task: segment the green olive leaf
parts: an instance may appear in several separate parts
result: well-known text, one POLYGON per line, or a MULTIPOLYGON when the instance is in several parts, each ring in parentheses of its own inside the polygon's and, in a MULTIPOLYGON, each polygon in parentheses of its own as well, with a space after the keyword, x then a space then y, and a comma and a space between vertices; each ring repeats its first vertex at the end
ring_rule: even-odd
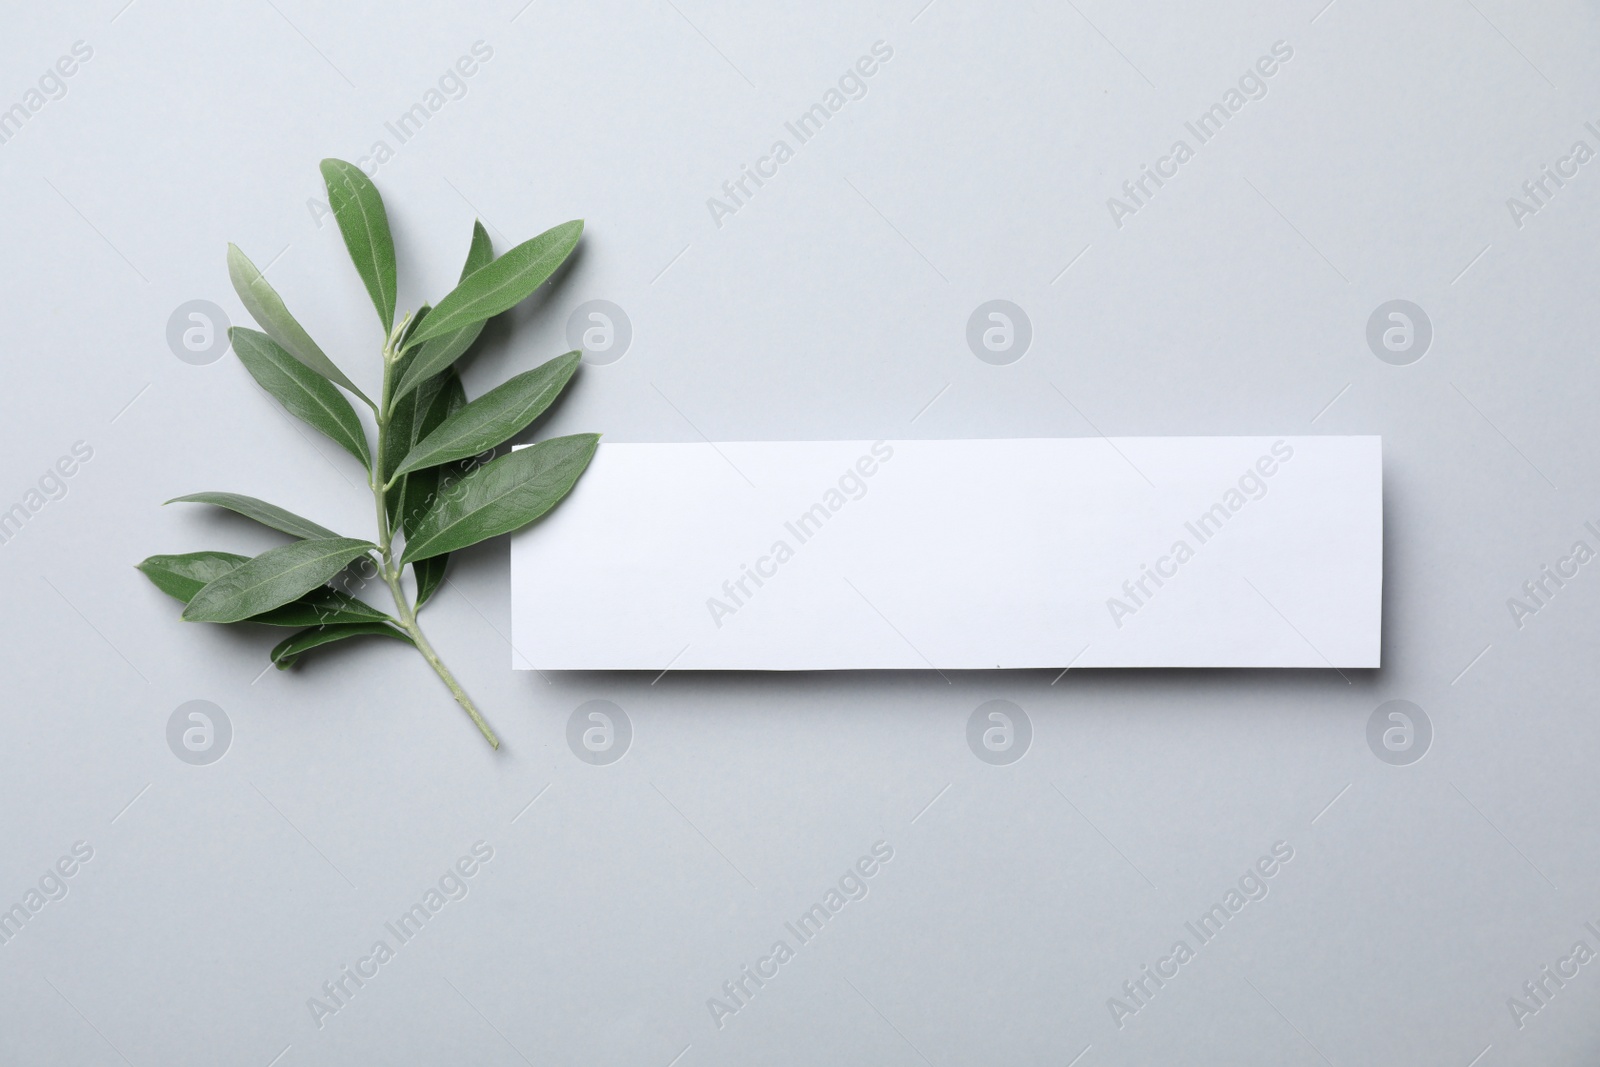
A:
MULTIPOLYGON (((400 477, 397 487, 402 529, 409 533, 418 521, 432 506, 445 480, 456 481, 470 469, 463 464, 425 468, 400 477)), ((429 434, 467 403, 464 390, 455 370, 446 370, 416 392, 419 414, 414 429, 413 442, 429 434)), ((441 554, 411 564, 417 588, 415 608, 419 609, 436 593, 445 576, 449 555, 441 554)))
MULTIPOLYGON (((400 379, 394 395, 402 397, 428 379, 452 365, 472 345, 485 325, 485 319, 473 322, 423 344, 413 351, 415 358, 400 379)), ((492 243, 481 221, 475 221, 472 238, 466 261, 460 276, 461 282, 493 260, 492 243)), ((404 344, 409 347, 417 331, 415 326, 408 334, 404 344)))
POLYGON ((391 401, 387 428, 381 433, 377 472, 379 483, 388 487, 385 498, 388 520, 393 527, 401 513, 406 490, 406 479, 402 476, 396 477, 394 472, 414 443, 415 423, 418 418, 418 393, 411 393, 391 401))
MULTIPOLYGON (((429 435, 467 403, 464 389, 456 372, 452 368, 430 380, 412 395, 417 400, 412 419, 410 443, 400 455, 401 460, 419 440, 429 435)), ((431 504, 446 469, 440 467, 417 470, 399 477, 391 495, 395 498, 402 528, 408 529, 431 504)))
POLYGON ((233 553, 214 551, 201 551, 183 554, 150 556, 136 566, 163 592, 187 604, 206 584, 248 562, 248 557, 233 553))
POLYGON ((419 344, 504 312, 524 299, 552 275, 575 247, 583 229, 582 220, 575 220, 555 227, 515 247, 462 280, 454 290, 437 303, 429 319, 411 338, 411 344, 419 344))
POLYGON ((397 265, 392 235, 381 196, 372 181, 357 166, 335 158, 322 159, 320 167, 327 189, 330 204, 348 251, 376 309, 387 338, 393 328, 397 291, 397 265))
POLYGON ((247 495, 225 492, 203 492, 173 498, 164 503, 185 502, 206 503, 229 510, 297 538, 337 538, 339 534, 311 521, 270 503, 247 495))
MULTIPOLYGON (((241 621, 268 625, 300 626, 377 621, 393 621, 390 616, 354 597, 325 585, 310 591, 292 602, 241 621)), ((158 588, 187 604, 205 585, 249 561, 245 556, 225 552, 203 551, 178 555, 160 555, 147 558, 137 566, 158 588)))
POLYGON ((418 520, 408 537, 401 563, 407 563, 460 549, 521 527, 551 510, 571 489, 592 458, 598 444, 599 434, 579 434, 547 440, 508 454, 474 470, 446 492, 441 493, 433 506, 418 520))
POLYGON ((270 654, 271 662, 281 670, 285 670, 294 665, 301 654, 313 648, 354 637, 368 635, 389 637, 414 645, 411 637, 402 631, 388 624, 371 622, 321 626, 314 629, 305 630, 293 635, 273 648, 270 654))
POLYGON ((395 622, 392 617, 361 600, 325 584, 284 605, 250 617, 243 621, 259 624, 288 627, 297 627, 376 622, 395 622))
POLYGON ((383 442, 383 455, 379 473, 388 489, 386 496, 391 524, 402 521, 412 508, 406 504, 406 500, 426 500, 433 489, 433 482, 423 470, 410 475, 395 475, 400 463, 420 439, 432 432, 451 414, 466 404, 465 394, 455 370, 450 369, 423 382, 420 388, 401 397, 393 403, 388 431, 383 442), (412 491, 412 480, 420 480, 416 492, 412 491))
POLYGON ((441 586, 445 578, 449 557, 448 553, 416 561, 411 564, 417 587, 415 610, 420 610, 441 586))
POLYGON ((209 582, 192 597, 182 616, 187 621, 214 622, 236 622, 286 604, 321 585, 358 557, 378 547, 367 542, 349 537, 298 541, 269 550, 209 582))
POLYGON ((491 239, 481 220, 475 219, 467 256, 459 280, 463 280, 471 274, 492 262, 494 256, 491 239))
POLYGON ((298 418, 320 430, 352 454, 370 470, 371 460, 365 432, 351 404, 334 386, 296 360, 268 335, 242 327, 231 327, 229 333, 234 352, 255 380, 298 418))
POLYGON ((395 471, 400 474, 480 454, 500 444, 522 430, 547 409, 569 381, 579 365, 581 353, 573 351, 514 377, 454 413, 413 448, 395 471))
POLYGON ((228 266, 231 281, 242 303, 265 332, 292 357, 324 378, 344 387, 371 405, 370 401, 331 359, 326 355, 287 309, 280 296, 238 246, 229 243, 228 266))

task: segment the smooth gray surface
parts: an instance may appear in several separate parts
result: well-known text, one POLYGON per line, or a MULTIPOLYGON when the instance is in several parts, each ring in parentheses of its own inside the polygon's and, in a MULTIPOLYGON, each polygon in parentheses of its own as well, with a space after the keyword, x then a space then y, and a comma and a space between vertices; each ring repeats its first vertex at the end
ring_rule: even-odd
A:
POLYGON ((0 509, 81 440, 94 457, 4 546, 1 902, 10 905, 80 840, 94 855, 0 952, 0 1062, 22 1064, 1060 1064, 1578 1064, 1600 1048, 1600 964, 1589 963, 1519 1030, 1506 1003, 1599 923, 1594 641, 1600 583, 1589 564, 1519 629, 1505 602, 1600 520, 1594 434, 1600 162, 1591 162, 1518 228, 1505 202, 1600 120, 1594 6, 1497 0, 995 5, 946 0, 789 7, 670 2, 410 5, 114 1, 8 7, 0 34, 1 107, 81 39, 94 54, 0 151, 6 313, 0 509), (175 307, 207 298, 242 320, 222 265, 229 239, 257 258, 313 335, 363 383, 375 382, 377 329, 333 225, 310 212, 321 156, 362 157, 382 137, 395 153, 378 171, 401 249, 403 307, 451 285, 476 211, 503 246, 571 216, 589 220, 580 260, 555 289, 497 324, 465 374, 470 394, 563 350, 568 312, 594 298, 626 308, 634 335, 624 359, 586 369, 542 433, 600 430, 620 441, 1134 434, 1382 433, 1387 457, 1386 666, 1375 672, 1048 672, 761 677, 540 676, 507 669, 507 550, 501 541, 461 555, 428 620, 431 634, 508 743, 492 754, 419 659, 399 644, 349 648, 263 675, 273 635, 191 626, 131 566, 150 552, 263 549, 279 539, 241 520, 158 502, 203 488, 251 492, 356 534, 372 516, 355 464, 281 414, 230 356, 201 367, 176 359, 164 336, 175 307), (894 859, 721 1030, 706 1005, 880 839, 894 859), (322 1028, 306 1005, 479 839, 495 857, 322 1028), (1295 857, 1120 1030, 1106 1005, 1279 840, 1295 857), (880 39, 894 58, 720 228, 705 204, 880 39), (1435 333, 1421 362, 1395 367, 1367 348, 1367 318, 1393 298, 1423 306, 1435 333), (1425 759, 1393 767, 1367 747, 1368 717, 1391 698, 1420 705, 1434 728, 1425 759), (594 767, 568 750, 568 715, 594 698, 624 708, 634 732, 624 759, 594 767), (967 316, 994 298, 1023 307, 1034 335, 1024 359, 995 366, 968 350, 967 316), (968 716, 996 698, 1025 708, 1034 736, 1021 761, 992 766, 967 747, 968 716), (195 767, 168 749, 168 717, 196 698, 225 708, 234 736, 222 760, 195 767), (1280 39, 1294 57, 1204 146, 1184 129, 1280 39), (408 144, 384 129, 480 39, 494 55, 408 144), (1196 156, 1118 229, 1105 201, 1182 136, 1196 156))

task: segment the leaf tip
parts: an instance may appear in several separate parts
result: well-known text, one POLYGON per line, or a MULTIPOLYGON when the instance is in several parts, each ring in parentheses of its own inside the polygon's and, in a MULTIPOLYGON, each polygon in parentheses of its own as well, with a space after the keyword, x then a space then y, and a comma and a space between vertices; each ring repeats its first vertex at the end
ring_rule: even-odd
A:
POLYGON ((244 294, 252 282, 252 275, 259 279, 259 273, 249 258, 237 244, 228 242, 227 265, 231 282, 243 301, 249 306, 244 294))
POLYGON ((353 172, 359 171, 365 177, 365 172, 351 162, 335 157, 327 157, 319 162, 319 170, 326 181, 338 180, 343 181, 353 180, 354 176, 353 172))

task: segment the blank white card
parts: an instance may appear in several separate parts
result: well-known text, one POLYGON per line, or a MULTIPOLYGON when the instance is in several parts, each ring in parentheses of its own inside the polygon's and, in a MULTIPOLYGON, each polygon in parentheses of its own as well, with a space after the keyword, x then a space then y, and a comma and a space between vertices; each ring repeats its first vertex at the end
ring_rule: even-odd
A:
POLYGON ((1382 592, 1382 469, 1380 437, 1252 437, 603 444, 568 500, 511 540, 513 666, 551 670, 779 670, 1179 667, 1365 668, 1379 666, 1382 592))

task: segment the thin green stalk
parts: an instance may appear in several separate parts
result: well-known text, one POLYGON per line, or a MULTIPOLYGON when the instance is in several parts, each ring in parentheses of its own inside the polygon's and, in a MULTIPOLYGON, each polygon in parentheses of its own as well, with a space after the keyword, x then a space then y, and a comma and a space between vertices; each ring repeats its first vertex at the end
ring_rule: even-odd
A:
POLYGON ((384 373, 380 408, 374 408, 378 427, 377 460, 369 477, 369 484, 373 491, 382 560, 382 573, 399 613, 398 622, 411 638, 419 652, 440 678, 492 747, 498 750, 500 743, 496 735, 429 642, 418 623, 415 609, 406 596, 401 580, 401 568, 395 564, 392 548, 393 532, 387 513, 386 493, 393 483, 380 483, 382 462, 391 414, 391 395, 393 370, 401 354, 397 346, 409 318, 409 314, 397 324, 383 349, 384 373))

